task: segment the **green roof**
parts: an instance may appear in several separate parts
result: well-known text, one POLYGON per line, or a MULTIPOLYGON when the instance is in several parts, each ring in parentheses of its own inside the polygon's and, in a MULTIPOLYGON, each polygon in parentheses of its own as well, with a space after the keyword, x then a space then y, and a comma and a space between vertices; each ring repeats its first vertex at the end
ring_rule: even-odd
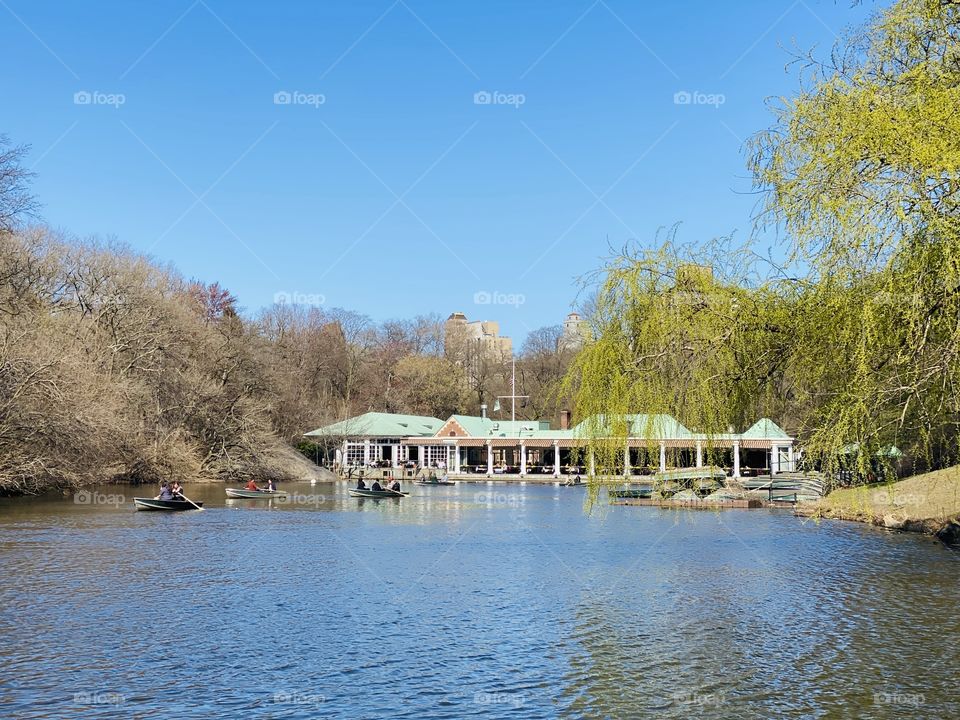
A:
MULTIPOLYGON (((889 445, 878 449, 874 455, 878 457, 902 457, 903 453, 900 449, 893 445, 889 445)), ((839 454, 844 455, 851 455, 859 453, 861 443, 855 442, 844 446, 839 450, 839 454)))
MULTIPOLYGON (((665 414, 631 414, 620 417, 630 425, 629 437, 649 439, 692 439, 695 435, 672 416, 665 414)), ((601 415, 586 419, 574 427, 574 433, 579 437, 587 437, 592 429, 602 435, 609 430, 610 425, 607 416, 601 415)))
POLYGON ((347 436, 382 437, 433 436, 443 426, 445 421, 432 417, 387 413, 369 412, 362 415, 335 423, 306 433, 306 436, 347 436))
POLYGON ((767 418, 763 418, 758 421, 740 436, 744 439, 781 439, 788 440, 792 438, 779 426, 773 421, 767 418))
POLYGON ((450 419, 456 421, 471 437, 538 437, 545 432, 549 431, 549 421, 521 420, 513 421, 462 415, 452 415, 450 419))

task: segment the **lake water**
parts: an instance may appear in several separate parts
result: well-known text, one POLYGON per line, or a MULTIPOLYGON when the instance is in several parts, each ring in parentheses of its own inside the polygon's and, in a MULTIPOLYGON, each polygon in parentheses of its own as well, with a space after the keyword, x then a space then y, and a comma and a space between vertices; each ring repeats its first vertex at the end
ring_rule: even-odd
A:
POLYGON ((222 486, 189 486, 190 496, 207 502, 205 512, 134 513, 131 487, 108 487, 78 498, 0 499, 0 717, 463 718, 475 717, 862 718, 959 717, 960 556, 930 539, 846 523, 801 521, 785 511, 733 510, 716 512, 609 506, 585 515, 583 488, 507 485, 412 486, 410 498, 378 501, 351 499, 345 484, 288 485, 292 502, 226 501, 222 486))

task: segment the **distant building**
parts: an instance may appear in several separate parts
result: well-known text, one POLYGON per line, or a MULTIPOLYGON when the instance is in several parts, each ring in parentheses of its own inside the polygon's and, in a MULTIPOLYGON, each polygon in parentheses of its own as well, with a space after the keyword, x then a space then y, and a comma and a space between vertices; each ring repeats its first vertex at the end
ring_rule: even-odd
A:
POLYGON ((448 355, 461 358, 468 357, 502 360, 512 357, 513 351, 511 338, 499 335, 499 323, 495 321, 469 321, 463 312, 454 312, 448 318, 445 324, 445 350, 448 355))
POLYGON ((562 334, 558 341, 558 352, 579 350, 583 345, 585 340, 587 327, 586 322, 577 312, 571 312, 567 316, 563 323, 562 334))

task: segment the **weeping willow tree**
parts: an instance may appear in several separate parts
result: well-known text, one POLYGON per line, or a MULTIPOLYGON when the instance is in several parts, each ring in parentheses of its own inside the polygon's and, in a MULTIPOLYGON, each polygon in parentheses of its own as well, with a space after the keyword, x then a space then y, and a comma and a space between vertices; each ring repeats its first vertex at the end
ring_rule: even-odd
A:
POLYGON ((900 0, 835 49, 830 63, 810 63, 808 85, 794 98, 776 104, 774 127, 754 138, 750 164, 759 188, 766 190, 763 220, 785 230, 793 260, 807 269, 806 286, 790 360, 798 394, 804 402, 800 430, 809 451, 829 464, 845 443, 856 443, 858 468, 866 472, 881 447, 904 445, 919 466, 937 467, 956 462, 960 380, 960 216, 957 193, 960 168, 960 3, 955 0, 900 0))
POLYGON ((765 414, 779 419, 799 436, 808 460, 832 472, 850 457, 863 478, 876 474, 878 450, 893 445, 905 449, 919 466, 938 467, 957 461, 960 412, 960 216, 957 197, 960 160, 960 2, 949 0, 900 0, 837 46, 826 64, 807 57, 800 93, 774 103, 774 124, 750 142, 749 164, 763 198, 757 229, 775 229, 784 240, 785 267, 764 266, 748 247, 731 248, 715 243, 699 249, 679 246, 670 239, 649 250, 625 249, 602 268, 592 325, 594 336, 565 379, 580 418, 588 418, 587 448, 610 461, 624 446, 627 414, 670 413, 690 427, 715 435, 765 414))
POLYGON ((585 431, 583 451, 593 455, 598 474, 604 475, 623 465, 627 436, 648 438, 648 444, 640 448, 641 455, 657 456, 660 437, 672 437, 669 416, 706 435, 706 462, 716 461, 720 451, 711 440, 757 419, 758 414, 782 416, 786 409, 783 387, 796 295, 795 287, 759 274, 763 264, 748 246, 737 247, 725 239, 698 246, 677 244, 675 228, 667 233, 650 249, 627 247, 610 258, 599 274, 590 323, 591 339, 578 356, 564 380, 564 390, 572 396, 585 431))

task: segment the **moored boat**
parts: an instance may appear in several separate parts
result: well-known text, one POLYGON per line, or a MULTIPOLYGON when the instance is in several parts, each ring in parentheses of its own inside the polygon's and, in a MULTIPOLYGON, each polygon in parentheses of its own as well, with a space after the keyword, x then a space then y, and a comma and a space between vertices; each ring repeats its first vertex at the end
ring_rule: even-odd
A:
POLYGON ((407 496, 408 493, 390 490, 377 490, 352 488, 347 490, 352 497, 371 498, 399 498, 407 496))
POLYGON ((613 489, 608 491, 608 497, 619 499, 635 499, 650 498, 652 495, 652 487, 648 486, 638 488, 617 490, 613 489))
POLYGON ((152 498, 139 498, 135 497, 134 502, 136 510, 141 511, 178 511, 195 510, 203 507, 203 502, 192 503, 185 500, 160 500, 152 498))
POLYGON ((416 481, 416 485, 428 485, 451 486, 456 484, 456 481, 434 479, 436 480, 420 480, 416 481))
POLYGON ((231 498, 254 499, 274 498, 281 497, 287 497, 287 492, 278 490, 256 490, 256 491, 245 489, 227 488, 225 491, 227 496, 231 498))

